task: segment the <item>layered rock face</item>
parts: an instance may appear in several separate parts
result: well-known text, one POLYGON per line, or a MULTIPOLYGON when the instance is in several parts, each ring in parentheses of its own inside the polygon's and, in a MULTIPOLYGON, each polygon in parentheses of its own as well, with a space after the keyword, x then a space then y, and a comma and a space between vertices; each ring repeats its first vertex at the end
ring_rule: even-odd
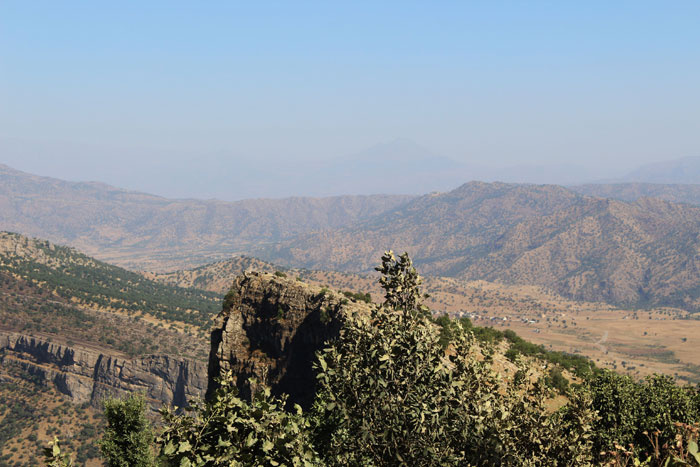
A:
POLYGON ((270 387, 275 394, 289 394, 289 403, 298 403, 303 407, 308 407, 314 398, 315 378, 312 366, 315 353, 324 347, 325 343, 338 335, 345 317, 354 312, 366 312, 368 304, 351 302, 341 295, 293 280, 276 276, 272 274, 247 273, 236 278, 232 287, 226 298, 222 312, 216 318, 211 337, 208 396, 218 387, 216 381, 224 372, 231 371, 243 396, 248 397, 254 389, 251 378, 270 387))
POLYGON ((205 363, 163 355, 150 355, 131 359, 115 354, 107 354, 100 350, 74 345, 68 346, 40 338, 13 332, 0 332, 0 367, 14 366, 33 376, 36 381, 47 386, 52 385, 76 403, 87 403, 100 408, 102 400, 109 396, 118 397, 134 392, 143 392, 153 409, 165 404, 184 408, 193 397, 203 397, 207 383, 205 363))

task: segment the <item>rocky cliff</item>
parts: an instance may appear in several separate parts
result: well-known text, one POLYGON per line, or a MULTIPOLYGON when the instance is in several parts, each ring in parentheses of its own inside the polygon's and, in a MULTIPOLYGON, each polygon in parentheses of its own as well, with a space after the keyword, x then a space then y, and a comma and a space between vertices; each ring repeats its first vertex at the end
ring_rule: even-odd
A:
POLYGON ((315 381, 312 365, 315 352, 323 347, 326 342, 338 335, 345 316, 354 312, 367 310, 367 304, 350 301, 343 296, 321 288, 271 274, 247 273, 236 278, 225 300, 222 312, 217 316, 212 333, 209 366, 209 395, 217 387, 216 380, 223 372, 232 371, 242 394, 248 398, 252 389, 251 378, 270 386, 275 394, 285 393, 290 395, 289 401, 306 407, 313 401, 315 381))
POLYGON ((133 392, 143 392, 153 409, 165 404, 184 407, 191 398, 203 396, 206 388, 207 375, 204 363, 165 355, 151 355, 135 358, 114 354, 108 354, 98 349, 79 345, 67 345, 51 339, 30 336, 14 332, 0 331, 0 368, 13 366, 32 376, 38 383, 48 386, 52 385, 76 403, 88 403, 99 408, 103 399, 109 396, 120 396, 133 392))

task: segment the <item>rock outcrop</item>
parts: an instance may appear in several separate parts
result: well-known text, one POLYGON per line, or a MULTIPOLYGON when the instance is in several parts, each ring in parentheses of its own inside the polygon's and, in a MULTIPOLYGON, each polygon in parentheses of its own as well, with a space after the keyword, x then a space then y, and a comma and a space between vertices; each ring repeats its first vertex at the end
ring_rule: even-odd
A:
POLYGON ((99 408, 103 399, 110 396, 120 396, 134 392, 144 392, 152 408, 168 405, 183 407, 194 397, 203 397, 207 383, 205 363, 166 355, 151 355, 134 358, 129 358, 122 355, 106 353, 102 350, 78 345, 65 345, 51 339, 30 336, 19 333, 0 331, 0 368, 14 366, 32 377, 36 382, 48 386, 52 385, 76 403, 88 403, 99 408))
POLYGON ((275 394, 285 393, 289 395, 289 403, 298 403, 303 407, 308 407, 314 397, 315 378, 312 366, 315 352, 322 348, 327 341, 337 336, 344 320, 350 313, 367 310, 368 304, 352 302, 343 296, 321 288, 271 274, 247 273, 236 278, 225 300, 223 310, 216 318, 211 338, 211 349, 209 363, 209 383, 207 395, 211 394, 217 387, 216 379, 227 371, 231 371, 243 396, 249 397, 253 390, 251 378, 270 387, 275 394))

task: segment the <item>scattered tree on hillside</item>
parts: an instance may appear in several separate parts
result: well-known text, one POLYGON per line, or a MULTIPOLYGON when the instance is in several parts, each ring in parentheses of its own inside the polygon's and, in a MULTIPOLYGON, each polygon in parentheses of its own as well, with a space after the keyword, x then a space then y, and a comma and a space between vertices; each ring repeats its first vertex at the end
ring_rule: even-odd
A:
POLYGON ((145 415, 146 405, 144 396, 139 394, 132 394, 122 400, 116 399, 107 399, 104 404, 104 411, 107 422, 107 426, 103 437, 99 444, 102 455, 108 467, 151 467, 155 465, 153 446, 154 436, 149 422, 145 415))

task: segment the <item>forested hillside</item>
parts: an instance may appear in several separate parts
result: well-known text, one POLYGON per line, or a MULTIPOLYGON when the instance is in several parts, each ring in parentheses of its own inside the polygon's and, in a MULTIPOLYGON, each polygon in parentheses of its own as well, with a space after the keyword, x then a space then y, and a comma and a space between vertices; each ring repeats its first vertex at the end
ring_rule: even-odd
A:
POLYGON ((138 274, 98 261, 70 248, 6 232, 0 232, 0 465, 33 466, 40 465, 41 451, 56 434, 73 450, 80 465, 100 465, 95 442, 99 434, 96 429, 102 422, 100 410, 103 397, 134 391, 145 391, 154 407, 198 393, 197 378, 206 381, 206 358, 208 350, 208 332, 212 317, 221 309, 221 294, 170 286, 149 280, 138 274))
POLYGON ((220 308, 220 299, 217 294, 198 290, 174 287, 151 281, 138 274, 91 258, 73 249, 55 245, 46 241, 33 239, 3 231, 0 235, 0 271, 37 286, 43 291, 47 291, 65 301, 95 310, 124 313, 128 315, 142 316, 149 315, 160 320, 181 323, 206 330, 210 319, 220 308))

